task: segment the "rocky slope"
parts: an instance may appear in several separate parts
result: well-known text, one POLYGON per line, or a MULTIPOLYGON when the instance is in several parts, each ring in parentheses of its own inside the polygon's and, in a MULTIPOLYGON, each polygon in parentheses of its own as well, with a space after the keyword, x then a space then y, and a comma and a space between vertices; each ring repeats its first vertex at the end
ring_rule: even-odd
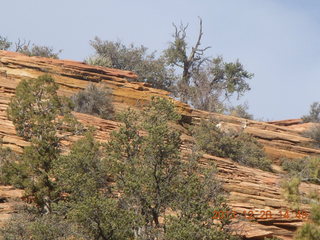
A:
MULTIPOLYGON (((304 222, 290 210, 290 204, 284 200, 280 184, 285 181, 283 173, 277 165, 281 158, 299 158, 304 156, 320 154, 320 150, 312 148, 312 140, 302 137, 300 133, 310 126, 302 124, 300 120, 280 121, 268 123, 248 120, 244 130, 257 138, 264 146, 266 152, 274 164, 274 173, 267 172, 242 166, 230 160, 208 155, 204 155, 201 161, 204 165, 209 161, 214 161, 219 171, 218 176, 224 184, 224 188, 229 192, 229 203, 233 210, 239 213, 239 217, 234 222, 234 230, 249 239, 262 239, 266 236, 278 236, 284 239, 292 239, 294 230, 304 222), (287 208, 290 212, 290 218, 285 218, 279 215, 280 211, 285 212, 287 208), (263 215, 263 211, 271 211, 266 220, 263 215), (250 219, 249 211, 253 211, 254 217, 250 219)), ((17 152, 21 152, 24 146, 29 144, 17 136, 12 122, 7 119, 6 110, 10 97, 14 95, 15 88, 22 79, 35 78, 45 73, 51 74, 56 80, 60 87, 59 94, 69 96, 84 88, 91 82, 109 87, 112 91, 115 108, 118 112, 128 107, 139 108, 148 102, 151 96, 160 96, 169 98, 169 93, 165 91, 151 88, 148 84, 133 82, 137 76, 131 72, 114 69, 91 66, 83 63, 73 61, 49 59, 37 57, 29 57, 12 52, 0 51, 0 138, 5 146, 9 147, 17 152)), ((193 140, 188 134, 185 128, 188 124, 196 124, 202 119, 215 118, 222 122, 227 129, 240 129, 245 120, 240 118, 196 110, 178 101, 174 101, 183 118, 179 127, 183 133, 183 152, 187 154, 191 151, 189 147, 193 140)), ((106 142, 111 131, 118 128, 119 123, 84 114, 75 113, 77 118, 86 125, 94 125, 97 129, 96 138, 106 142)), ((0 222, 6 219, 12 208, 2 204, 12 203, 16 198, 21 196, 21 192, 6 186, 0 186, 0 222), (5 200, 1 201, 4 196, 5 200)), ((301 194, 306 195, 312 192, 320 195, 320 185, 302 183, 300 187, 301 194)), ((77 137, 73 137, 64 142, 65 147, 69 146, 77 137)), ((308 205, 302 205, 302 210, 309 212, 308 205)))

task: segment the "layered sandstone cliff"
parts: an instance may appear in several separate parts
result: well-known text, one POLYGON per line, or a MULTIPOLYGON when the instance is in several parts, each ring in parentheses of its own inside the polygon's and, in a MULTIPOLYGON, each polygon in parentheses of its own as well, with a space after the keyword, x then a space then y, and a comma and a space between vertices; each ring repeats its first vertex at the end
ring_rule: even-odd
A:
MULTIPOLYGON (((320 154, 320 150, 312 148, 312 140, 301 136, 301 132, 309 127, 298 120, 271 122, 270 123, 247 120, 247 126, 244 130, 257 138, 264 146, 266 152, 274 164, 274 173, 266 172, 240 165, 230 160, 208 155, 203 156, 201 163, 205 164, 209 161, 214 161, 219 171, 218 176, 224 184, 224 188, 229 192, 229 203, 233 210, 240 213, 253 211, 254 219, 246 219, 243 215, 233 223, 236 231, 249 239, 262 239, 266 236, 278 236, 284 239, 292 239, 293 231, 304 222, 293 212, 288 219, 279 215, 279 211, 290 210, 290 204, 286 202, 282 194, 281 183, 285 181, 283 172, 276 166, 281 158, 298 158, 306 156, 320 154), (263 211, 271 211, 272 218, 263 219, 263 211)), ((111 89, 116 110, 120 111, 128 107, 139 108, 148 102, 152 96, 170 97, 168 92, 152 88, 146 84, 134 82, 137 76, 131 72, 114 69, 92 66, 80 62, 33 57, 29 57, 12 52, 0 51, 0 138, 5 146, 9 147, 17 152, 21 152, 28 143, 16 135, 12 122, 7 119, 6 111, 10 98, 14 95, 17 84, 23 79, 35 78, 45 73, 51 74, 59 85, 59 94, 69 96, 84 88, 91 82, 105 85, 111 89)), ((187 154, 190 150, 189 146, 193 140, 185 129, 188 124, 196 124, 202 119, 216 118, 224 123, 228 129, 239 129, 245 119, 192 109, 187 105, 178 101, 174 101, 183 118, 179 127, 183 133, 183 152, 187 154)), ((77 118, 86 125, 94 125, 97 129, 96 138, 101 141, 107 141, 110 133, 119 127, 119 123, 84 114, 74 113, 77 118)), ((5 198, 0 203, 0 223, 5 220, 12 210, 12 201, 16 198, 21 196, 21 191, 14 191, 11 187, 0 186, 0 199, 5 198), (10 203, 9 207, 2 204, 10 203)), ((304 195, 314 192, 320 195, 320 185, 302 183, 299 191, 304 195)), ((74 137, 63 143, 66 148, 78 138, 74 137)), ((310 208, 306 205, 302 205, 302 209, 308 212, 310 208)))

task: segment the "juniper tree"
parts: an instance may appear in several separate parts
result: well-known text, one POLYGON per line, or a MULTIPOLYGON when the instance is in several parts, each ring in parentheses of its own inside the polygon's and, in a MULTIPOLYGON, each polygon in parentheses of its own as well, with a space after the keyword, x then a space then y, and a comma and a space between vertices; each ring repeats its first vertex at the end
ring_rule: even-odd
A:
POLYGON ((57 95, 58 86, 50 75, 43 75, 36 79, 26 80, 22 80, 18 85, 16 89, 16 94, 11 100, 7 110, 9 119, 12 120, 18 135, 31 142, 31 145, 24 148, 22 159, 20 163, 21 171, 29 177, 21 184, 26 190, 26 194, 34 196, 36 202, 44 212, 51 212, 51 202, 54 197, 52 195, 54 187, 54 183, 49 175, 53 162, 59 155, 61 150, 60 142, 68 135, 73 134, 79 130, 79 125, 71 114, 70 105, 62 98, 57 95))
POLYGON ((84 138, 80 139, 73 145, 69 154, 62 156, 55 161, 52 171, 56 179, 57 189, 61 197, 59 202, 54 208, 56 212, 63 216, 72 222, 78 224, 85 233, 93 239, 115 239, 120 240, 131 239, 133 236, 132 228, 138 220, 133 213, 121 205, 121 198, 114 192, 110 191, 109 169, 105 168, 102 158, 101 149, 101 145, 94 140, 92 133, 87 133, 84 138))
POLYGON ((196 236, 200 237, 196 239, 229 239, 230 235, 224 231, 224 225, 215 225, 211 219, 213 210, 225 208, 221 186, 215 178, 215 168, 209 163, 205 169, 199 167, 197 154, 185 159, 180 150, 182 144, 179 131, 173 128, 175 122, 179 120, 181 116, 176 111, 174 105, 167 100, 159 98, 153 98, 149 106, 140 114, 132 110, 127 111, 121 114, 120 119, 123 124, 119 131, 113 133, 106 149, 106 166, 110 171, 115 182, 114 188, 121 193, 121 200, 124 206, 133 211, 142 218, 142 222, 135 230, 135 237, 139 239, 190 239, 196 236))

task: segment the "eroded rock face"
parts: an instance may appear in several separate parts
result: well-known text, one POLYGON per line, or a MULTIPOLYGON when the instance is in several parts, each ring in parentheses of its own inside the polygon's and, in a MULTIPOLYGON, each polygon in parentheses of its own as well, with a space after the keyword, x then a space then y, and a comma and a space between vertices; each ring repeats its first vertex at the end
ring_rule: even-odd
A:
MULTIPOLYGON (((17 136, 12 122, 7 119, 6 109, 18 83, 23 79, 35 78, 45 73, 51 74, 60 86, 58 94, 69 96, 83 89, 91 82, 105 85, 111 89, 116 110, 120 111, 128 107, 139 108, 150 101, 150 96, 160 96, 169 98, 169 93, 165 91, 151 88, 147 84, 134 82, 137 77, 134 73, 115 69, 91 66, 79 62, 33 57, 29 57, 16 53, 0 51, 0 137, 5 145, 17 152, 22 152, 23 147, 29 144, 17 136)), ((285 212, 288 208, 290 212, 290 204, 284 200, 280 184, 285 180, 281 171, 275 173, 265 172, 260 170, 242 166, 230 160, 205 154, 201 160, 202 165, 212 160, 216 163, 218 170, 218 177, 223 183, 225 190, 229 192, 229 203, 233 210, 243 215, 234 221, 234 230, 249 239, 262 239, 266 236, 278 236, 284 239, 292 239, 294 230, 304 222, 291 211, 290 218, 287 219, 279 215, 280 211, 285 212), (264 219, 263 211, 270 211, 273 217, 264 219), (242 218, 250 216, 249 211, 253 211, 254 221, 242 218)), ((182 138, 184 143, 182 149, 184 154, 188 154, 193 140, 184 127, 188 124, 197 124, 201 118, 207 119, 214 118, 224 123, 227 128, 246 131, 256 137, 264 146, 266 152, 276 165, 281 158, 298 158, 306 156, 320 154, 320 150, 311 147, 312 140, 301 136, 300 120, 281 121, 266 123, 192 109, 186 104, 173 100, 184 119, 179 127, 183 133, 182 138), (244 121, 246 121, 246 128, 242 128, 244 121)), ((80 113, 73 113, 84 125, 94 125, 97 129, 96 138, 101 141, 107 141, 111 132, 119 127, 119 123, 80 113)), ((320 185, 301 183, 300 192, 304 195, 314 192, 320 195, 320 185)), ((63 143, 67 149, 78 137, 72 137, 63 143)), ((7 217, 1 208, 0 201, 0 223, 2 218, 7 217)), ((302 205, 302 210, 307 211, 311 210, 307 205, 302 205)))

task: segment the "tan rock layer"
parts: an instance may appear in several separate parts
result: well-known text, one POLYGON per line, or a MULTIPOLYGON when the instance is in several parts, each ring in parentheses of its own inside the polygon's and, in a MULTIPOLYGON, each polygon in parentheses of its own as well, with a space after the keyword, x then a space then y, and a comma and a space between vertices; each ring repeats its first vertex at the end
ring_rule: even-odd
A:
MULTIPOLYGON (((17 152, 22 152, 23 147, 29 144, 17 136, 12 122, 7 119, 6 109, 18 83, 23 79, 35 78, 45 73, 51 74, 59 85, 59 94, 69 96, 84 88, 91 82, 104 85, 112 89, 113 99, 117 112, 129 107, 138 108, 150 101, 150 96, 160 96, 169 98, 169 93, 165 91, 151 88, 145 83, 132 82, 137 76, 131 72, 107 68, 90 66, 81 62, 50 59, 35 57, 29 57, 15 53, 0 51, 0 137, 5 145, 17 152)), ((233 210, 239 213, 239 219, 234 220, 234 230, 249 239, 260 239, 266 236, 276 235, 286 239, 292 239, 294 230, 304 222, 292 213, 288 220, 279 215, 279 211, 290 210, 290 204, 284 200, 280 184, 285 180, 281 173, 272 173, 246 167, 229 160, 208 155, 204 155, 201 161, 205 165, 209 160, 216 163, 218 171, 218 177, 222 182, 224 187, 229 193, 229 203, 233 210), (261 218, 262 211, 271 211, 273 218, 265 219, 261 218), (254 221, 247 219, 245 212, 254 211, 254 221)), ((312 141, 300 135, 300 131, 289 127, 300 122, 296 120, 286 123, 266 123, 192 109, 187 105, 175 100, 173 100, 178 109, 183 116, 179 129, 184 133, 182 137, 184 143, 182 147, 184 153, 190 152, 190 144, 193 140, 184 127, 189 124, 196 124, 202 119, 214 118, 225 123, 229 129, 241 129, 242 122, 247 121, 247 127, 243 130, 253 135, 263 144, 268 155, 277 164, 282 157, 291 158, 299 158, 304 156, 320 154, 320 150, 309 147, 312 141)), ((119 127, 119 123, 80 113, 73 113, 84 125, 94 125, 97 129, 96 138, 101 141, 107 141, 111 132, 119 127)), ((301 194, 306 197, 311 191, 320 194, 320 187, 316 185, 303 183, 300 187, 301 194)), ((63 143, 65 147, 69 147, 78 137, 73 137, 63 143)), ((310 208, 306 205, 302 205, 302 209, 309 213, 310 208)), ((0 209, 0 221, 2 215, 0 209)))

